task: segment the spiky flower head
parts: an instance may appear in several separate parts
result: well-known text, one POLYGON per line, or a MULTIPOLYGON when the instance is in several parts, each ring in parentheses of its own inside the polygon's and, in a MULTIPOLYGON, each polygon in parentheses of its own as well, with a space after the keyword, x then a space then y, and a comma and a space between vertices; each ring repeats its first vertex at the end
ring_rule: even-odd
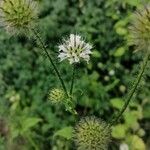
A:
POLYGON ((86 117, 80 120, 78 124, 76 125, 75 130, 74 137, 75 143, 77 147, 78 150, 106 150, 110 141, 110 135, 111 131, 109 125, 103 121, 97 118, 92 116, 93 117, 86 117))
POLYGON ((37 5, 35 1, 29 0, 1 0, 0 3, 0 25, 4 27, 9 33, 14 34, 24 33, 28 33, 29 30, 35 25, 35 21, 36 21, 38 17, 37 16, 37 5))
POLYGON ((61 89, 53 88, 55 89, 53 89, 50 91, 48 99, 52 102, 50 103, 57 104, 60 103, 58 104, 62 103, 65 97, 65 94, 63 90, 61 89))
POLYGON ((87 62, 89 61, 92 47, 90 44, 85 42, 82 37, 78 35, 70 34, 69 38, 64 40, 64 43, 60 45, 59 46, 59 53, 58 57, 60 58, 60 61, 62 61, 66 59, 68 59, 70 63, 71 64, 75 63, 79 63, 81 60, 85 60, 87 62))
POLYGON ((150 5, 145 6, 144 8, 137 10, 135 14, 134 15, 134 19, 132 24, 129 29, 130 29, 130 39, 129 43, 136 46, 136 51, 141 50, 147 50, 150 46, 150 5))

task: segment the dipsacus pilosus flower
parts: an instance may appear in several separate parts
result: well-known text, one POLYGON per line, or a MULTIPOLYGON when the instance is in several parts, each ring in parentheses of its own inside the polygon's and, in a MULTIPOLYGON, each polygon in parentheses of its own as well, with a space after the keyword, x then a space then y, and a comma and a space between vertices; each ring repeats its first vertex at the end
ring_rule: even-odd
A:
POLYGON ((81 36, 72 34, 70 34, 69 39, 64 40, 64 43, 59 46, 59 53, 58 57, 60 58, 60 61, 62 61, 66 59, 68 59, 70 63, 71 64, 75 63, 79 63, 81 60, 85 60, 87 62, 89 61, 92 47, 89 43, 87 43, 83 40, 81 36))
POLYGON ((35 22, 37 18, 37 5, 35 1, 29 0, 0 0, 0 25, 4 27, 9 33, 14 34, 23 33, 27 33, 35 24, 35 22))
POLYGON ((53 89, 50 91, 48 99, 52 102, 51 103, 55 104, 59 104, 62 103, 65 96, 65 94, 63 90, 61 89, 53 88, 55 89, 53 89))
POLYGON ((134 17, 133 22, 129 29, 130 29, 130 41, 129 41, 131 45, 135 45, 136 46, 136 50, 146 50, 146 52, 149 46, 150 48, 150 5, 148 5, 139 10, 134 14, 134 17))
POLYGON ((78 124, 76 126, 74 133, 74 140, 78 150, 107 150, 111 135, 111 130, 108 124, 101 120, 93 116, 94 117, 86 117, 80 120, 78 124))

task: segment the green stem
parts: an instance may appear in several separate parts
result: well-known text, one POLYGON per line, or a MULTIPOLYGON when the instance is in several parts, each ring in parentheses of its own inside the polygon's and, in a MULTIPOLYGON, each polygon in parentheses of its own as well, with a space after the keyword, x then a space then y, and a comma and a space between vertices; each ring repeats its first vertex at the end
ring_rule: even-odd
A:
POLYGON ((74 84, 75 74, 75 70, 76 68, 74 64, 73 69, 73 71, 72 78, 70 91, 70 95, 72 95, 74 84))
POLYGON ((65 84, 56 66, 52 59, 52 58, 48 52, 46 46, 45 47, 44 43, 41 38, 38 32, 34 29, 32 29, 34 34, 35 34, 35 36, 39 41, 41 45, 42 50, 46 53, 47 56, 55 71, 59 79, 63 89, 64 89, 65 93, 66 93, 67 97, 69 97, 65 84))
POLYGON ((28 140, 34 148, 35 150, 39 150, 39 149, 36 145, 36 144, 33 140, 30 135, 28 136, 27 137, 28 140))
POLYGON ((132 98, 141 80, 145 70, 148 63, 148 61, 150 56, 149 52, 148 55, 147 53, 143 61, 141 68, 137 77, 130 91, 126 101, 124 105, 121 110, 113 120, 112 118, 112 121, 110 123, 111 126, 116 123, 117 123, 117 122, 120 118, 128 106, 130 101, 131 101, 132 98))

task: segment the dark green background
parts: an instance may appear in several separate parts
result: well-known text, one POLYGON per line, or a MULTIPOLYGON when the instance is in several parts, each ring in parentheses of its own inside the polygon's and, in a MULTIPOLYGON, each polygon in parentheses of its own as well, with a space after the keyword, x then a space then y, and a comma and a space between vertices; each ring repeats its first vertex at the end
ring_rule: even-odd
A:
MULTIPOLYGON (((93 53, 89 64, 81 63, 77 68, 74 94, 77 101, 76 108, 79 116, 75 117, 70 114, 61 106, 52 106, 47 97, 49 90, 55 87, 61 87, 51 66, 45 55, 38 47, 34 39, 25 37, 13 37, 8 34, 0 27, 0 137, 0 150, 31 150, 36 148, 42 150, 72 150, 74 146, 71 140, 65 139, 66 135, 54 136, 60 130, 68 126, 74 126, 78 119, 83 116, 94 115, 108 121, 113 117, 113 114, 117 113, 123 104, 125 95, 132 85, 132 81, 136 76, 139 69, 138 66, 144 54, 141 52, 137 53, 133 53, 134 47, 128 46, 127 43, 129 33, 127 28, 132 20, 131 15, 137 7, 141 6, 138 0, 126 0, 122 1, 116 0, 40 0, 38 29, 42 37, 45 42, 57 65, 60 69, 63 77, 68 84, 71 77, 71 72, 72 66, 69 65, 67 61, 60 63, 57 57, 58 53, 58 47, 63 37, 67 37, 71 33, 76 33, 81 35, 89 42, 93 44, 93 53), (113 70, 114 75, 110 75, 113 70)), ((144 150, 144 147, 149 147, 149 123, 150 113, 149 109, 150 103, 150 80, 149 67, 137 91, 130 106, 118 124, 112 129, 112 141, 109 149, 117 150, 122 142, 128 144, 131 150, 144 150), (137 145, 134 144, 130 141, 134 141, 137 145)))

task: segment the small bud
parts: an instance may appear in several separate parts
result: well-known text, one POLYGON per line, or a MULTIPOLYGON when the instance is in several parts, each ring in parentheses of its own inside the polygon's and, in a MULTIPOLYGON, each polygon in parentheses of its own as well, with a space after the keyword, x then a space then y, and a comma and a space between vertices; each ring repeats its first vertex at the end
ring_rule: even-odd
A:
POLYGON ((114 70, 110 70, 109 73, 110 76, 114 76, 115 75, 115 71, 114 70))
POLYGON ((129 150, 129 147, 126 143, 122 143, 119 148, 119 150, 129 150))
POLYGON ((104 80, 107 81, 111 80, 110 79, 110 77, 108 76, 104 76, 104 80))
POLYGON ((126 89, 127 88, 123 85, 120 85, 119 90, 123 93, 125 93, 126 89))
POLYGON ((52 102, 51 103, 55 104, 62 103, 63 99, 64 101, 65 95, 65 94, 63 90, 59 89, 55 89, 57 88, 54 89, 50 91, 48 99, 52 102))
POLYGON ((145 133, 144 129, 140 128, 138 132, 138 135, 141 137, 145 136, 146 133, 145 133))
POLYGON ((0 25, 4 27, 8 32, 12 34, 27 33, 35 24, 35 22, 37 18, 37 13, 36 2, 35 2, 31 0, 1 0, 0 5, 0 25))
POLYGON ((147 50, 150 45, 150 5, 148 5, 143 8, 137 11, 134 15, 134 20, 132 24, 129 29, 130 29, 130 41, 129 41, 131 45, 135 45, 136 46, 136 50, 147 50))
POLYGON ((78 150, 106 150, 110 141, 111 130, 109 125, 103 121, 95 117, 86 117, 82 119, 81 119, 79 123, 76 125, 74 135, 74 140, 78 150))

